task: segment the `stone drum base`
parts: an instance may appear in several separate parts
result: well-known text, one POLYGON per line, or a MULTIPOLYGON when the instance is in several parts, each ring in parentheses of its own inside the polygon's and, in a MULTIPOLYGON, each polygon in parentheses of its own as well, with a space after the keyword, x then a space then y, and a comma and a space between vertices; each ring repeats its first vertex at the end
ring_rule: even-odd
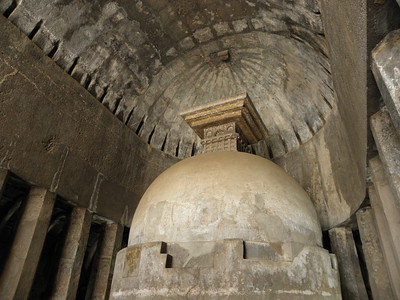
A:
POLYGON ((320 247, 307 246, 299 243, 273 243, 246 241, 238 239, 227 239, 218 241, 173 243, 153 242, 130 246, 120 251, 117 257, 110 299, 254 299, 341 299, 339 277, 337 268, 336 257, 320 247))

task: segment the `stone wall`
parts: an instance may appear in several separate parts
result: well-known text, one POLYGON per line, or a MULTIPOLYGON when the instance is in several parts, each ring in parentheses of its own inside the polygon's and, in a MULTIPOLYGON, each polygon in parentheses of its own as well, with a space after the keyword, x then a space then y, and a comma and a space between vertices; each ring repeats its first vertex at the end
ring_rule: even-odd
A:
POLYGON ((32 184, 44 187, 77 205, 88 208, 92 211, 111 220, 128 225, 138 202, 142 194, 153 179, 167 167, 175 163, 176 159, 151 148, 119 120, 96 99, 59 67, 13 25, 1 15, 0 20, 0 99, 1 103, 0 114, 0 166, 10 170, 25 180, 32 184))
MULTIPOLYGON (((318 4, 316 0, 286 2, 278 0, 259 1, 255 0, 233 0, 228 3, 215 1, 156 1, 148 0, 133 2, 124 0, 110 1, 59 1, 51 4, 39 0, 23 1, 4 0, 0 4, 0 10, 47 54, 120 119, 156 148, 176 156, 185 157, 192 152, 175 151, 176 148, 192 148, 193 141, 179 138, 175 132, 162 124, 155 125, 147 111, 152 108, 152 102, 143 101, 139 96, 145 93, 156 75, 167 66, 170 62, 196 48, 202 50, 200 55, 206 57, 211 53, 202 46, 212 41, 217 41, 221 38, 252 32, 282 34, 302 43, 309 44, 319 52, 327 54, 318 4), (155 136, 161 136, 161 142, 148 140, 148 136, 152 131, 155 136), (162 147, 164 138, 168 147, 162 147)), ((184 100, 171 96, 167 99, 161 99, 173 105, 184 100)), ((165 109, 159 105, 159 110, 165 109)))
MULTIPOLYGON (((348 10, 331 2, 303 1, 248 1, 236 0, 229 3, 216 3, 212 1, 201 1, 196 4, 177 1, 142 1, 132 5, 122 0, 111 2, 101 1, 95 2, 85 1, 68 3, 60 2, 53 6, 37 1, 23 2, 3 1, 0 7, 4 15, 61 67, 142 139, 134 151, 157 153, 148 148, 147 144, 171 156, 182 158, 201 152, 201 147, 193 133, 179 116, 179 110, 195 104, 229 96, 237 92, 248 92, 261 114, 270 134, 266 142, 255 147, 255 153, 274 159, 302 184, 312 197, 324 229, 328 229, 348 219, 357 209, 365 197, 366 133, 366 95, 365 90, 366 50, 364 41, 366 12, 354 8, 364 7, 365 1, 353 6, 350 2, 348 10), (230 55, 226 62, 215 61, 215 53, 229 48, 230 55), (350 63, 342 69, 342 61, 347 59, 350 63), (361 78, 354 78, 352 70, 360 74, 361 78), (353 23, 337 22, 343 18, 353 23), (346 15, 360 16, 354 20, 346 15), (356 42, 350 38, 354 33, 356 42)), ((125 173, 133 166, 125 163, 122 180, 124 188, 128 185, 123 177, 133 178, 125 173)), ((102 182, 102 175, 94 174, 94 182, 102 182)), ((129 152, 129 144, 121 146, 121 152, 129 152)), ((86 110, 77 106, 77 110, 86 110)))

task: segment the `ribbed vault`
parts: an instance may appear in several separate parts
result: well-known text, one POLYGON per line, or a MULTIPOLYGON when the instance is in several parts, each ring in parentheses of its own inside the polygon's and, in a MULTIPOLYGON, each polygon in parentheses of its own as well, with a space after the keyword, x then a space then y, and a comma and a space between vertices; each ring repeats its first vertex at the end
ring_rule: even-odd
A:
POLYGON ((134 110, 127 124, 153 146, 166 152, 181 157, 186 157, 199 150, 199 145, 193 132, 181 118, 178 112, 218 99, 237 95, 243 92, 248 93, 267 128, 269 137, 254 149, 262 154, 272 157, 277 157, 293 150, 309 140, 325 123, 335 102, 327 58, 302 41, 280 35, 261 32, 254 32, 245 34, 238 34, 216 40, 190 52, 172 62, 154 78, 152 83, 144 94, 131 100, 134 110), (214 59, 215 53, 225 50, 229 50, 229 58, 222 60, 214 59))
POLYGON ((270 138, 262 145, 255 147, 259 154, 276 157, 294 149, 311 138, 323 125, 334 102, 325 42, 319 10, 315 0, 280 1, 276 0, 192 1, 175 1, 158 0, 130 1, 126 0, 112 1, 31 1, 1 1, 1 8, 7 17, 31 38, 35 43, 104 104, 111 111, 155 148, 179 157, 188 157, 199 150, 196 139, 179 117, 179 110, 193 105, 247 91, 259 109, 270 134, 270 138), (230 50, 230 61, 216 66, 209 59, 209 54, 221 50, 230 50))
MULTIPOLYGON (((180 112, 197 105, 247 92, 267 127, 269 137, 253 147, 257 154, 272 158, 301 184, 313 200, 323 229, 331 228, 343 222, 358 209, 365 196, 365 172, 364 141, 366 126, 364 101, 366 84, 359 78, 353 80, 353 71, 363 77, 365 60, 364 41, 352 38, 359 36, 359 27, 350 28, 347 20, 334 18, 347 16, 346 4, 336 12, 330 0, 232 0, 226 1, 204 0, 193 1, 183 0, 87 0, 27 1, 5 0, 0 2, 0 9, 5 17, 15 25, 49 57, 94 96, 105 107, 95 106, 105 115, 109 116, 107 109, 132 130, 130 137, 137 135, 145 142, 117 149, 105 139, 101 143, 104 153, 147 151, 151 149, 164 160, 149 163, 150 157, 129 163, 118 161, 112 162, 113 168, 141 175, 135 179, 135 187, 145 185, 151 163, 158 164, 161 169, 176 159, 190 156, 201 150, 197 138, 180 117, 180 112)), ((85 116, 89 108, 86 102, 76 103, 64 103, 77 115, 85 116)), ((92 144, 85 140, 75 148, 91 152, 92 144)), ((92 121, 93 131, 100 121, 95 117, 92 121)), ((86 93, 81 93, 91 101, 96 101, 86 93)), ((74 127, 71 136, 80 131, 74 127)), ((52 80, 48 75, 37 77, 52 80)), ((353 21, 364 24, 362 18, 353 21)), ((108 155, 98 160, 107 160, 108 155)))

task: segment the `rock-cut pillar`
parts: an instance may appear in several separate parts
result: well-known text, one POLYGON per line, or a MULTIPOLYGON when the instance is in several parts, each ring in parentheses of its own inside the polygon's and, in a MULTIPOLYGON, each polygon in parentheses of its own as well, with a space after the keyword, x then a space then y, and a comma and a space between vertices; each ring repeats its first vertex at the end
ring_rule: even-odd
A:
POLYGON ((43 246, 51 217, 55 199, 55 195, 45 189, 36 187, 31 189, 23 214, 20 220, 14 240, 6 263, 0 279, 0 299, 5 300, 23 300, 28 298, 31 288, 43 246))

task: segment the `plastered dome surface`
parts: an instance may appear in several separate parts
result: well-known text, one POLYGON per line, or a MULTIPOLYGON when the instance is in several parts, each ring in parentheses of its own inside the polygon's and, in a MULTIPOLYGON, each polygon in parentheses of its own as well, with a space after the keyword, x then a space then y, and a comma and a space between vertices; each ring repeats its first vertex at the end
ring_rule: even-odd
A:
POLYGON ((249 241, 282 242, 297 242, 309 245, 321 245, 321 230, 314 207, 307 194, 298 183, 273 162, 251 154, 236 152, 215 152, 188 158, 174 165, 159 176, 151 185, 143 196, 133 218, 129 240, 129 245, 158 241, 173 242, 211 241, 234 238, 249 241))

